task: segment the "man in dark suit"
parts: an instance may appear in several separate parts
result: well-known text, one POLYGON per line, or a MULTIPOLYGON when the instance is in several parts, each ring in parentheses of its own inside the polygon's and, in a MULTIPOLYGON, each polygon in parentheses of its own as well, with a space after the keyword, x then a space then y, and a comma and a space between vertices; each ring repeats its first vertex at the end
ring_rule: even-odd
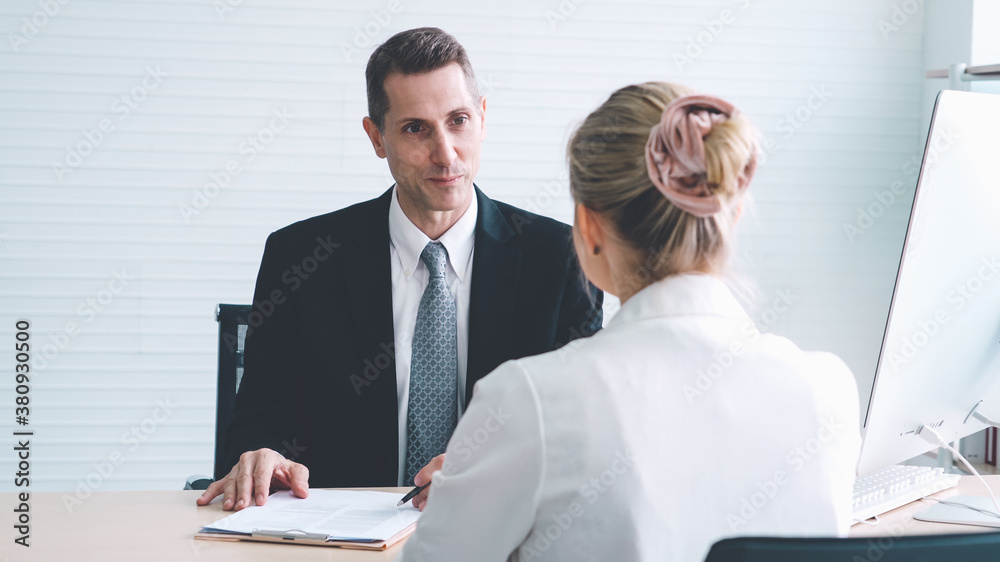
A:
POLYGON ((251 323, 246 342, 245 370, 225 445, 234 470, 207 490, 197 503, 205 504, 221 493, 225 510, 264 504, 270 489, 285 487, 304 498, 308 487, 394 486, 426 481, 466 404, 472 398, 475 382, 506 360, 542 353, 600 329, 602 294, 581 277, 568 226, 490 199, 474 185, 485 128, 485 97, 480 97, 466 53, 453 37, 433 27, 399 33, 374 51, 367 68, 369 115, 362 122, 378 156, 387 160, 396 184, 379 198, 287 226, 267 238, 253 303, 263 321, 251 323))

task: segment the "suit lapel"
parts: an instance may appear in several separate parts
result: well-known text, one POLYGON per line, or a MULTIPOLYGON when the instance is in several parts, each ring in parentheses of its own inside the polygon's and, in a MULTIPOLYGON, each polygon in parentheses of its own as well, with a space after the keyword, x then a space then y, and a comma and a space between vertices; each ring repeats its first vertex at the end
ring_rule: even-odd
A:
POLYGON ((357 388, 364 410, 355 414, 370 423, 376 434, 376 454, 382 462, 372 462, 371 466, 379 471, 385 470, 389 480, 395 481, 398 461, 398 418, 390 257, 390 242, 388 226, 388 210, 392 188, 373 202, 370 207, 355 217, 356 222, 350 226, 352 240, 344 256, 344 277, 349 294, 343 296, 350 301, 353 324, 358 336, 360 361, 383 366, 384 360, 378 358, 389 355, 389 366, 377 371, 377 376, 371 377, 364 371, 356 374, 371 384, 357 388))
MULTIPOLYGON (((377 357, 388 353, 391 361, 368 385, 360 388, 360 401, 364 410, 356 413, 373 428, 379 445, 370 466, 378 472, 387 471, 379 480, 395 480, 398 463, 398 416, 389 240, 388 212, 391 188, 355 217, 355 222, 350 226, 351 242, 344 252, 344 279, 348 290, 353 323, 360 343, 359 358, 375 363, 377 357)), ((494 202, 476 187, 479 210, 476 227, 469 315, 469 340, 465 404, 471 399, 474 384, 507 357, 505 347, 514 312, 513 307, 520 275, 521 255, 515 232, 494 202)))
POLYGON ((474 384, 502 361, 506 354, 505 345, 513 317, 514 299, 517 290, 521 264, 521 253, 515 239, 515 233, 494 202, 486 196, 476 187, 479 209, 476 228, 469 316, 469 336, 465 399, 466 404, 471 400, 474 384))

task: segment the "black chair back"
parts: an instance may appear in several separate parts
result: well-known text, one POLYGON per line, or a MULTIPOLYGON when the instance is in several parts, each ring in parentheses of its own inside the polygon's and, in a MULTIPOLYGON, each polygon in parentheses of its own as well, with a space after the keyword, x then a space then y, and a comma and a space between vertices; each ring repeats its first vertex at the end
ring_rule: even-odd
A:
POLYGON ((217 401, 214 468, 214 479, 219 480, 230 472, 232 466, 224 466, 225 436, 226 430, 233 417, 236 395, 243 375, 245 342, 248 323, 247 319, 252 309, 252 305, 218 304, 216 311, 216 318, 219 324, 219 343, 217 389, 217 401))
POLYGON ((1000 560, 1000 532, 959 534, 894 536, 856 538, 796 538, 740 537, 721 540, 713 545, 705 562, 861 562, 994 562, 1000 560))

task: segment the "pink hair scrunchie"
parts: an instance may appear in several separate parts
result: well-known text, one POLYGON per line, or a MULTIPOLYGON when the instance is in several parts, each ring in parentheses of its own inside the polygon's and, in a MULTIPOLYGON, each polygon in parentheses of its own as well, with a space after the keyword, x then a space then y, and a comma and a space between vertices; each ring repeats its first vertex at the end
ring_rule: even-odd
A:
MULTIPOLYGON (((707 217, 722 211, 722 199, 717 195, 713 195, 707 185, 704 139, 716 124, 723 122, 738 112, 732 104, 714 96, 696 94, 679 97, 665 107, 660 122, 652 127, 645 149, 645 158, 649 177, 658 190, 672 203, 684 211, 698 217, 707 217)), ((740 192, 747 187, 755 171, 756 157, 752 156, 737 180, 737 188, 740 192)))

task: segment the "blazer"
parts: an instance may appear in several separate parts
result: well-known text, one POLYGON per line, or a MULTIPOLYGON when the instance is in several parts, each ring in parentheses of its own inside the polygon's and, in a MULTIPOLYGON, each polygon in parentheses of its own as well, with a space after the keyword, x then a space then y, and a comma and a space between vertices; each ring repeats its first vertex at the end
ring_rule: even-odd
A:
POLYGON ((553 352, 506 363, 478 383, 474 397, 449 443, 443 469, 433 475, 428 502, 415 534, 409 538, 398 561, 689 561, 704 560, 710 546, 722 537, 741 535, 818 536, 846 535, 850 525, 854 469, 860 446, 858 397, 853 375, 833 354, 802 351, 785 338, 760 333, 724 283, 708 275, 681 275, 656 282, 629 298, 603 331, 553 352))
MULTIPOLYGON (((388 218, 391 189, 378 198, 290 225, 271 234, 267 239, 256 284, 245 347, 245 368, 236 398, 234 417, 226 433, 225 454, 232 467, 243 452, 268 447, 310 468, 310 487, 396 486, 399 455, 388 218)), ((476 227, 469 318, 466 404, 476 382, 506 360, 550 351, 576 338, 594 333, 601 327, 603 294, 585 280, 578 265, 568 225, 489 199, 476 187, 479 209, 476 227)))

